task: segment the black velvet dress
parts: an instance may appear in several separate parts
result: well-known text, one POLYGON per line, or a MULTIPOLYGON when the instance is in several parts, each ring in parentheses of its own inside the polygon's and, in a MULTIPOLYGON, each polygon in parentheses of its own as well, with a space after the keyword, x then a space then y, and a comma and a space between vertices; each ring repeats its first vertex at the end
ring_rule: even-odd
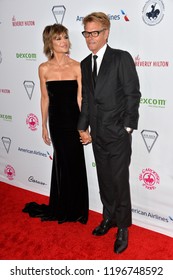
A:
POLYGON ((77 90, 78 86, 76 80, 63 80, 61 81, 50 81, 46 82, 47 89, 49 97, 49 124, 50 134, 54 150, 53 159, 49 205, 44 204, 40 205, 35 202, 27 203, 22 211, 28 213, 32 217, 40 217, 42 221, 51 220, 56 220, 60 223, 74 221, 78 221, 82 223, 86 223, 88 219, 88 188, 85 162, 83 146, 80 141, 77 129, 77 123, 79 114, 79 110, 77 102, 77 90))

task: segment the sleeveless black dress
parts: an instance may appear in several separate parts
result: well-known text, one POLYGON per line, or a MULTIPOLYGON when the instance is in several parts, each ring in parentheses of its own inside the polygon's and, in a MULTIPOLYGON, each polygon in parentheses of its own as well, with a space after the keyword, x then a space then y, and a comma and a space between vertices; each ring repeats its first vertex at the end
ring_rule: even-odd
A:
POLYGON ((51 220, 56 220, 60 223, 74 221, 78 221, 82 223, 86 223, 88 219, 88 188, 86 170, 83 146, 80 141, 77 129, 77 125, 79 113, 79 110, 77 102, 77 91, 78 85, 76 80, 63 80, 61 81, 50 81, 46 82, 47 89, 49 97, 49 109, 48 113, 49 119, 49 129, 54 152, 53 159, 49 205, 44 204, 40 205, 35 202, 27 203, 22 211, 28 213, 32 217, 40 217, 42 221, 51 220))

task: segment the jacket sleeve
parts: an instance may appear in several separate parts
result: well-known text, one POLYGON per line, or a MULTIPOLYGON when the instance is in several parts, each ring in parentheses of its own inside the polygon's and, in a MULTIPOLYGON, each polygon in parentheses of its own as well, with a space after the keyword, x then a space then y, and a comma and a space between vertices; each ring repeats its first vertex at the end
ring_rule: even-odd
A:
POLYGON ((138 112, 140 101, 141 96, 140 89, 138 74, 137 73, 135 64, 132 57, 128 52, 124 51, 122 51, 121 55, 119 72, 119 76, 123 89, 125 97, 125 110, 124 125, 125 127, 129 127, 135 129, 137 129, 139 116, 139 112, 138 112))
POLYGON ((81 111, 79 117, 77 128, 79 130, 86 130, 88 128, 89 124, 89 120, 88 103, 88 98, 87 89, 88 87, 86 85, 86 79, 84 79, 85 75, 84 66, 82 62, 81 61, 82 78, 82 102, 81 111))

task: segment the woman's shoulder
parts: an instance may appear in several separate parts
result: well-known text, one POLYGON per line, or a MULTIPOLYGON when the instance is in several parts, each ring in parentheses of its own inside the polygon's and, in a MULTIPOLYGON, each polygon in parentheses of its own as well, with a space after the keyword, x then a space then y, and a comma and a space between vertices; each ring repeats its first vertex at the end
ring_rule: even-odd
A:
POLYGON ((74 71, 78 73, 82 72, 81 71, 80 62, 76 61, 78 60, 72 59, 71 60, 71 67, 73 67, 74 71))
POLYGON ((49 71, 49 65, 48 61, 41 63, 38 68, 39 77, 41 78, 46 77, 46 76, 49 71))
POLYGON ((76 66, 80 66, 80 63, 76 60, 69 57, 70 61, 70 62, 72 65, 78 67, 76 66))
POLYGON ((50 68, 50 64, 49 61, 48 61, 41 63, 38 68, 39 73, 42 75, 44 75, 49 72, 50 68))
POLYGON ((43 69, 47 69, 49 64, 48 65, 48 61, 44 62, 42 62, 39 66, 38 68, 41 70, 41 69, 45 70, 43 69))

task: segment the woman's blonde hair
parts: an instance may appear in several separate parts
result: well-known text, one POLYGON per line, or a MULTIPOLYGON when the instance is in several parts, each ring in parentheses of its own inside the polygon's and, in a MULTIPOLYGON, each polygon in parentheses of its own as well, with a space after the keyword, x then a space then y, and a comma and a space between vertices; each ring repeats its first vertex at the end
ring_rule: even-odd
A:
POLYGON ((94 12, 88 15, 83 18, 83 22, 84 28, 88 22, 96 22, 101 24, 103 28, 105 28, 109 30, 110 28, 110 20, 109 18, 105 13, 101 12, 94 12))

